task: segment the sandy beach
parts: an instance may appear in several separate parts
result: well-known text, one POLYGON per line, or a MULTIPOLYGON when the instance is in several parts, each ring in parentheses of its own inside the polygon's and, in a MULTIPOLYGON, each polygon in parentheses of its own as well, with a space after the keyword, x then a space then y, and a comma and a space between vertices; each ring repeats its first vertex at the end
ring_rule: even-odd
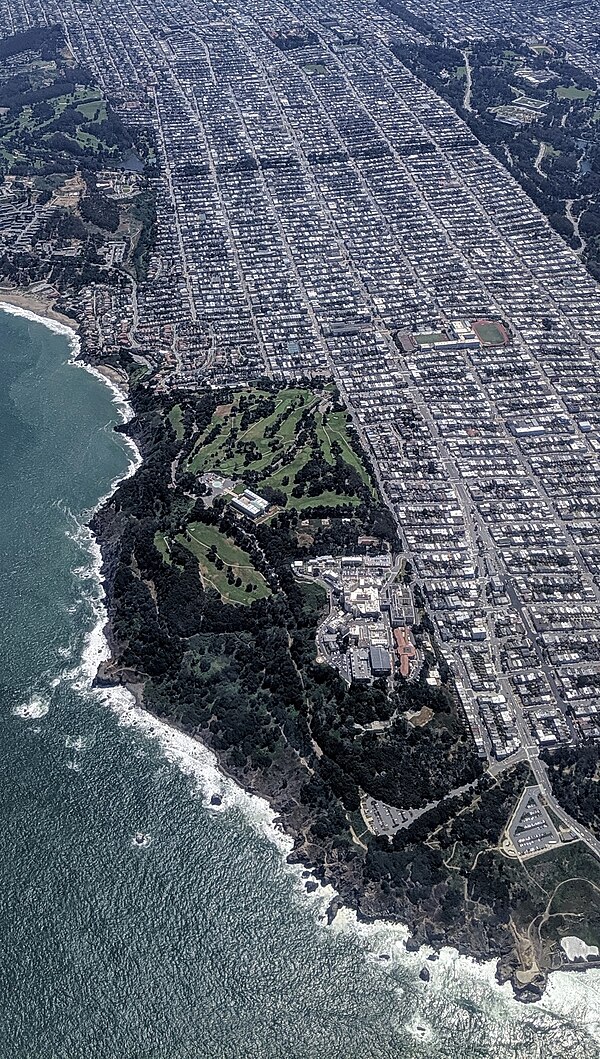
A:
MULTIPOLYGON (((406 950, 407 927, 380 921, 370 923, 359 921, 353 909, 341 908, 330 928, 326 927, 328 906, 335 894, 332 887, 318 885, 315 891, 307 893, 306 882, 320 882, 300 864, 287 862, 291 841, 278 824, 275 813, 266 800, 244 790, 221 769, 213 753, 190 734, 141 708, 126 687, 94 687, 94 680, 99 664, 109 657, 110 651, 105 635, 107 616, 100 547, 88 525, 89 517, 104 504, 121 482, 137 470, 142 457, 133 440, 122 435, 132 455, 127 468, 114 479, 105 495, 76 521, 75 535, 86 557, 82 570, 94 577, 95 589, 90 600, 93 617, 80 661, 61 679, 80 693, 96 696, 117 715, 121 724, 158 742, 166 760, 191 778, 206 808, 213 814, 237 812, 280 852, 284 869, 294 878, 296 899, 312 910, 322 929, 330 929, 333 934, 354 936, 363 947, 366 961, 395 975, 407 967, 417 971, 431 952, 428 948, 415 953, 406 950), (217 805, 211 799, 216 793, 220 797, 217 805)), ((432 974, 431 990, 446 996, 449 986, 459 993, 467 983, 488 1003, 499 1004, 506 1013, 514 1011, 509 985, 499 986, 495 979, 495 961, 480 963, 445 946, 435 961, 426 965, 432 974)), ((72 361, 100 379, 111 388, 122 422, 126 422, 134 412, 124 396, 118 373, 99 365, 90 366, 77 356, 79 341, 72 321, 52 311, 50 304, 24 294, 7 297, 0 288, 0 307, 3 302, 21 314, 36 314, 40 322, 53 329, 69 328, 73 352, 72 361)), ((553 1010, 568 1013, 590 1005, 592 1019, 597 1019, 597 1008, 589 1001, 582 981, 586 976, 551 975, 549 990, 553 1010)), ((24 721, 39 721, 48 711, 46 701, 32 695, 14 714, 24 721)), ((423 1014, 414 1019, 414 1034, 420 1040, 433 1031, 423 1014)))
POLYGON ((76 321, 54 309, 54 299, 49 293, 46 297, 41 291, 20 291, 13 288, 6 288, 0 287, 0 302, 29 311, 40 317, 53 320, 76 331, 80 328, 76 321))
MULTIPOLYGON (((20 310, 23 314, 30 313, 42 323, 54 322, 72 331, 75 339, 79 330, 79 325, 77 321, 55 310, 53 296, 45 296, 38 291, 28 292, 9 290, 0 287, 0 308, 20 310)), ((74 358, 88 370, 104 379, 119 391, 119 395, 123 400, 127 399, 129 387, 126 374, 107 364, 91 364, 79 358, 79 341, 74 358)))

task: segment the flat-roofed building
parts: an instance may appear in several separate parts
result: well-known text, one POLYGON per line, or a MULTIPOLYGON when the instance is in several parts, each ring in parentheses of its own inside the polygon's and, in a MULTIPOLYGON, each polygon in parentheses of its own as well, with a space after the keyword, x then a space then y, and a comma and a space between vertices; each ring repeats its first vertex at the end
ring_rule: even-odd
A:
POLYGON ((372 672, 375 677, 386 677, 391 675, 391 658, 389 650, 383 647, 372 645, 369 650, 369 661, 372 672))

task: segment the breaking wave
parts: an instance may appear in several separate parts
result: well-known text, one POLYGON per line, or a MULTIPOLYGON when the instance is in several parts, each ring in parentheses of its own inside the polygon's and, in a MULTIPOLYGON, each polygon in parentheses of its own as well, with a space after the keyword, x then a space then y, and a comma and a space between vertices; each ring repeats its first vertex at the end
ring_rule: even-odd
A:
POLYGON ((28 701, 20 705, 15 706, 12 711, 14 715, 27 720, 37 720, 47 715, 50 709, 50 700, 35 691, 28 701))

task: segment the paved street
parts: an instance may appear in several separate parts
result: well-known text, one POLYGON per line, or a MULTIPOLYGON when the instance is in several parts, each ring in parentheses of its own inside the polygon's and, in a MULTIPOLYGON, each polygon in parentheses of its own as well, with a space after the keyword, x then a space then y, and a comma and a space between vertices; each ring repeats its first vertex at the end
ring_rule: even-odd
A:
MULTIPOLYGON (((394 57, 391 44, 421 44, 425 39, 412 19, 360 0, 291 4, 251 0, 242 7, 182 0, 98 0, 94 5, 38 0, 18 18, 66 22, 70 47, 130 123, 154 132, 159 165, 155 180, 159 220, 148 280, 136 301, 131 340, 138 350, 152 349, 162 388, 245 382, 267 375, 285 381, 313 375, 333 376, 350 410, 358 438, 371 457, 378 486, 399 527, 404 557, 409 560, 481 756, 495 773, 507 762, 527 759, 549 805, 597 853, 600 843, 565 815, 553 798, 540 752, 600 738, 600 608, 598 522, 600 515, 600 299, 595 281, 497 159, 481 145, 454 110, 394 57)), ((463 41, 477 34, 472 14, 447 3, 425 0, 423 10, 463 41)), ((592 42, 575 11, 569 24, 547 15, 585 70, 591 68, 592 42)), ((511 0, 503 0, 498 15, 513 30, 521 16, 511 0)), ((465 49, 465 110, 471 108, 472 73, 465 49)), ((482 27, 493 24, 497 7, 482 3, 482 27)), ((8 22, 15 23, 16 5, 0 0, 8 22)), ((540 14, 529 14, 531 32, 539 32, 540 14)))

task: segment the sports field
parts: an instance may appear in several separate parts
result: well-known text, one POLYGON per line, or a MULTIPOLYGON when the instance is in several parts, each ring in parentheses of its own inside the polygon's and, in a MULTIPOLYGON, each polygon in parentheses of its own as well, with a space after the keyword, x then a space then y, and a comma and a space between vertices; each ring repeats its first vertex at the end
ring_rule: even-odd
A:
POLYGON ((472 325, 473 330, 483 345, 490 346, 503 346, 509 344, 509 335, 504 325, 499 322, 481 319, 483 320, 474 321, 472 325))

